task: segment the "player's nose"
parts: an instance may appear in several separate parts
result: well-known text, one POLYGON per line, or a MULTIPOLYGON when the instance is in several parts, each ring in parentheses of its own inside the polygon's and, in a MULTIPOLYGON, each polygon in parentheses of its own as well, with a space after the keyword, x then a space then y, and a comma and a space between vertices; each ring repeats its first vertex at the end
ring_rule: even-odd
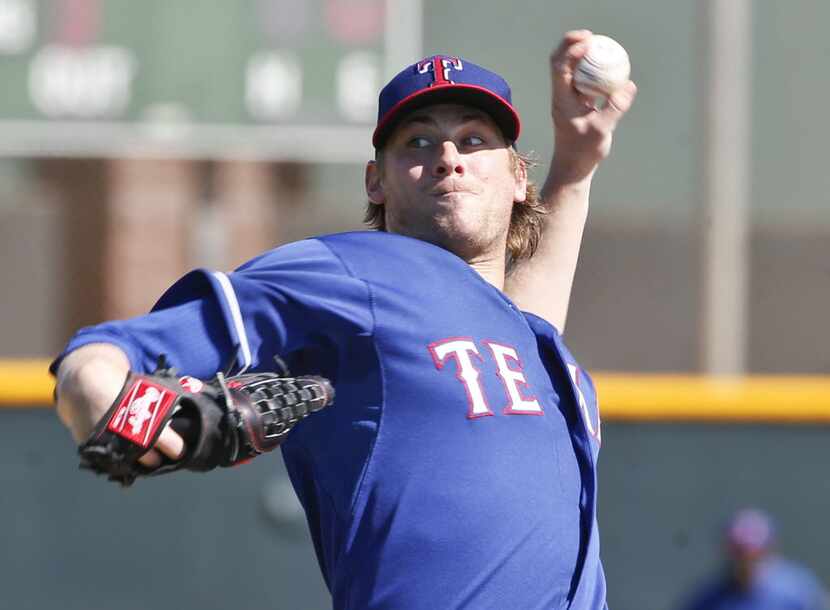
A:
POLYGON ((456 174, 460 175, 464 175, 464 165, 463 158, 454 142, 450 140, 446 140, 439 146, 436 158, 433 165, 433 176, 440 177, 456 174))

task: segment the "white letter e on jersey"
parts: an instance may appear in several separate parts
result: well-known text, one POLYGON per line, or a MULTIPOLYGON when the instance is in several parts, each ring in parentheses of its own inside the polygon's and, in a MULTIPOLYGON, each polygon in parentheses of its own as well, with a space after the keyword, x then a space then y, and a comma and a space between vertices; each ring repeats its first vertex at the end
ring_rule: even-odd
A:
POLYGON ((527 386, 527 381, 523 373, 520 359, 517 352, 514 348, 489 341, 484 341, 490 349, 497 364, 497 373, 504 386, 510 401, 503 411, 506 414, 543 415, 543 411, 535 397, 526 398, 521 395, 519 385, 527 386), (517 368, 511 368, 508 359, 516 363, 517 368))

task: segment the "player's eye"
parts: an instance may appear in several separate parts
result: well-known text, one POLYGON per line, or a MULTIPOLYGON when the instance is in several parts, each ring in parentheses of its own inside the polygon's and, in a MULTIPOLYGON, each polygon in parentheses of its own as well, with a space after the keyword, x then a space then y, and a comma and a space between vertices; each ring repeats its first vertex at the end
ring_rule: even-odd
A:
POLYGON ((485 143, 484 139, 476 135, 472 135, 465 138, 465 144, 469 146, 480 146, 485 143))
POLYGON ((415 136, 408 141, 408 146, 412 148, 425 148, 431 145, 430 140, 424 137, 420 136, 415 136))

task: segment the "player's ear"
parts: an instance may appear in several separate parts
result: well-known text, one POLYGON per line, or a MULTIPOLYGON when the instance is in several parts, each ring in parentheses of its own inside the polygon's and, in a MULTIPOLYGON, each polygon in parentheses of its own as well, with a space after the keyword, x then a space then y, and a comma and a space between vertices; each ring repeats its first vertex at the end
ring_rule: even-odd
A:
POLYGON ((381 178, 381 169, 377 161, 371 160, 366 164, 365 177, 365 189, 370 203, 377 205, 383 205, 385 202, 385 195, 381 178))
POLYGON ((510 151, 514 158, 513 162, 516 181, 514 191, 514 202, 525 202, 527 198, 527 188, 528 180, 527 165, 517 152, 510 151))

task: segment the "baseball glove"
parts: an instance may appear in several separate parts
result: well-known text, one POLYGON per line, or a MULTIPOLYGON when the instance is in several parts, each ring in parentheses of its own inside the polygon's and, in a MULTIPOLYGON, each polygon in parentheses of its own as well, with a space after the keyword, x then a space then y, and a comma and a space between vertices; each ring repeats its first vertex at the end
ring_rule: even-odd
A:
POLYGON ((160 360, 159 367, 151 376, 130 372, 119 395, 86 441, 79 446, 80 467, 91 470, 125 486, 131 485, 137 477, 158 475, 182 469, 205 471, 239 464, 278 447, 292 428, 303 418, 332 404, 334 391, 329 381, 319 376, 286 377, 271 373, 245 374, 227 377, 219 373, 208 382, 189 377, 179 377, 160 360), (151 449, 168 423, 184 438, 187 449, 184 456, 176 461, 166 459, 162 465, 153 469, 144 466, 137 460, 151 449))

